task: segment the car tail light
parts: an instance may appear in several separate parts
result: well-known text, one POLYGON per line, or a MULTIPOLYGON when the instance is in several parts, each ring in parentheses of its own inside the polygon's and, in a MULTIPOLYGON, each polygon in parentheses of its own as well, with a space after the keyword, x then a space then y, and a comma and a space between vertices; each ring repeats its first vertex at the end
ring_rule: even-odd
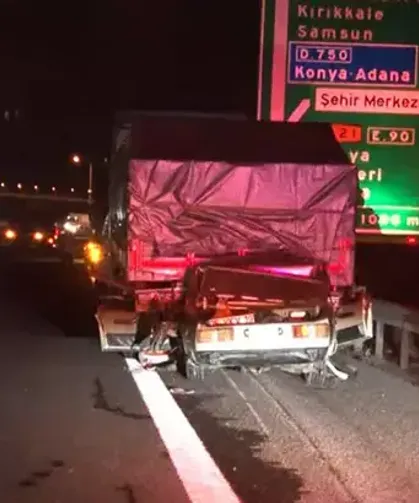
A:
POLYGON ((199 329, 198 327, 196 335, 196 342, 201 343, 209 343, 213 342, 215 331, 213 330, 199 329))
POLYGON ((324 338, 329 337, 330 333, 330 329, 328 323, 324 323, 320 324, 309 324, 293 325, 293 338, 324 338))
POLYGON ((226 342, 234 340, 234 332, 231 327, 225 328, 220 328, 218 329, 202 327, 201 329, 199 326, 196 335, 196 342, 201 343, 210 343, 218 341, 219 342, 226 342))
POLYGON ((198 327, 196 335, 196 341, 202 343, 210 343, 215 341, 217 337, 217 332, 215 329, 211 329, 204 327, 198 327))
POLYGON ((234 338, 234 333, 233 329, 229 328, 224 328, 217 330, 217 336, 218 342, 228 342, 233 340, 234 338))
POLYGON ((308 325, 297 325, 293 326, 293 334, 294 338, 304 338, 312 336, 312 326, 308 325))

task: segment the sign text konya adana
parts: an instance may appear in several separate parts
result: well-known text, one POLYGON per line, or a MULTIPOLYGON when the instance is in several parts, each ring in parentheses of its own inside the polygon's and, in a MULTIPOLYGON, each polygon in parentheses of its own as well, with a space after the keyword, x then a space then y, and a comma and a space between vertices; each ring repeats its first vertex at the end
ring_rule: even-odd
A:
POLYGON ((258 117, 267 120, 289 120, 324 121, 341 124, 361 124, 361 137, 355 142, 340 126, 340 138, 350 160, 356 163, 363 199, 358 210, 358 232, 366 234, 419 234, 419 147, 416 138, 419 119, 418 51, 419 37, 419 4, 417 0, 399 2, 395 0, 335 1, 323 0, 264 0, 262 12, 262 28, 258 106, 258 117))

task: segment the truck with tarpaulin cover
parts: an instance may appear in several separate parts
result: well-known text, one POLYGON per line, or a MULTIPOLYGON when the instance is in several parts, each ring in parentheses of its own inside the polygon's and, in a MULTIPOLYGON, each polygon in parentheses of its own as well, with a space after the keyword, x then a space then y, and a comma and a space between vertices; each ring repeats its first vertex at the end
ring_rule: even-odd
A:
POLYGON ((224 367, 279 368, 304 376, 309 383, 348 378, 348 374, 333 362, 332 357, 340 346, 360 347, 372 337, 371 303, 365 289, 354 285, 355 249, 355 215, 358 193, 356 166, 351 165, 336 139, 331 125, 324 123, 273 123, 252 121, 239 118, 138 114, 121 121, 115 135, 110 177, 109 208, 100 242, 92 245, 101 259, 89 262, 89 249, 85 255, 99 295, 97 315, 102 350, 134 353, 144 366, 173 364, 188 377, 203 378, 206 373, 224 367))

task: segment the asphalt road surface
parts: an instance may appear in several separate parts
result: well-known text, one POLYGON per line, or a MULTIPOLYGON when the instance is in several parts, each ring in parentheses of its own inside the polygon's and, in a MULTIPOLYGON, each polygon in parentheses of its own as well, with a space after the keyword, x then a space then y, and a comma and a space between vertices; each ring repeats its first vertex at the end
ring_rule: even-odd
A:
MULTIPOLYGON (((163 444, 130 375, 125 369, 121 358, 115 355, 103 355, 99 352, 97 341, 83 333, 79 322, 80 332, 64 335, 63 330, 51 324, 48 307, 43 306, 42 315, 24 304, 31 298, 27 289, 22 305, 3 291, 0 303, 1 330, 0 375, 0 500, 6 503, 72 503, 76 502, 133 503, 144 501, 155 503, 166 501, 170 493, 172 503, 183 503, 188 501, 163 444)), ((79 311, 68 306, 60 312, 72 332, 77 325, 71 318, 79 311)), ((40 307, 39 297, 32 302, 40 307)), ((55 323, 58 312, 50 317, 55 323)), ((57 304, 53 303, 50 308, 57 309, 57 304)))
POLYGON ((328 390, 310 390, 299 379, 274 371, 258 375, 247 372, 226 371, 212 374, 202 383, 191 383, 170 372, 144 373, 118 355, 104 355, 99 352, 87 280, 80 271, 58 265, 48 267, 4 269, 0 281, 1 350, 0 358, 0 498, 6 503, 91 503, 226 502, 325 503, 417 503, 419 499, 419 389, 400 378, 358 361, 359 372, 355 379, 328 390), (191 489, 191 479, 197 486, 191 489))

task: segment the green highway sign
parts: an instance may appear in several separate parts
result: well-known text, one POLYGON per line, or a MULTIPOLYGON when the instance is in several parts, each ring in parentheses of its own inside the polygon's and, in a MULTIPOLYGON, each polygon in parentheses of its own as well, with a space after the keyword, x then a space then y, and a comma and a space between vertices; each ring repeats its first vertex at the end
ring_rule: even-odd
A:
POLYGON ((362 192, 357 219, 358 234, 419 235, 419 83, 418 78, 419 1, 366 0, 362 2, 337 0, 264 0, 262 15, 262 27, 258 106, 258 117, 263 120, 314 121, 325 121, 340 125, 337 137, 346 151, 351 162, 357 165, 359 182, 362 192), (360 134, 353 134, 353 129, 344 124, 355 124, 361 126, 360 134))

